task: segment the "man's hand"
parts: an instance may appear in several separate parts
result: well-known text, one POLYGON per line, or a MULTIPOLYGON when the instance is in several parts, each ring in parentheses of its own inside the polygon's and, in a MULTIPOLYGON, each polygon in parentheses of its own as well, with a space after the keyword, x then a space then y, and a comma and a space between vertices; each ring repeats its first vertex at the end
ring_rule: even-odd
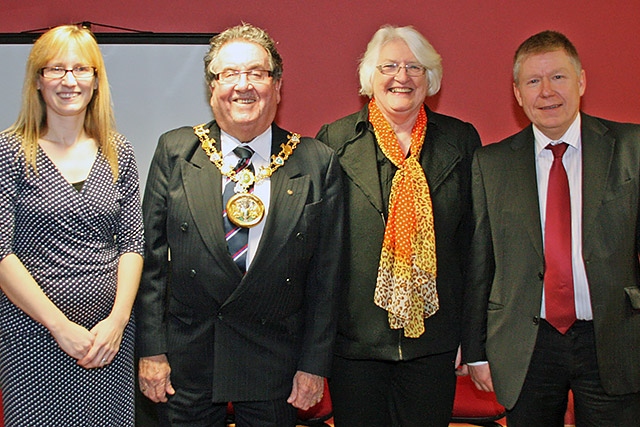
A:
POLYGON ((494 392, 489 364, 490 363, 482 363, 484 364, 472 365, 468 365, 468 368, 471 379, 479 390, 489 392, 494 392))
POLYGON ((319 376, 307 373, 301 371, 297 371, 294 377, 292 391, 287 401, 295 407, 302 410, 306 410, 320 402, 322 398, 324 390, 324 377, 319 376))
POLYGON ((170 377, 171 369, 165 354, 139 358, 139 381, 140 389, 145 396, 154 402, 158 403, 163 402, 167 402, 167 395, 173 395, 175 391, 171 384, 170 377))

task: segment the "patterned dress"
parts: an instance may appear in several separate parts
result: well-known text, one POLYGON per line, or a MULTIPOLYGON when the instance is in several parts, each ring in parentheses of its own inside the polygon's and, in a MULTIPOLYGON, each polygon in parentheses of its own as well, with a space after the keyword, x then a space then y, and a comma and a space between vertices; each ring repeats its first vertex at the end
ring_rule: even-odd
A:
MULTIPOLYGON (((37 173, 26 173, 24 157, 19 149, 20 139, 0 132, 0 260, 13 253, 18 257, 46 294, 69 319, 89 329, 109 315, 115 299, 118 259, 122 254, 130 252, 143 254, 143 232, 137 168, 131 144, 119 135, 119 179, 114 183, 109 163, 98 153, 89 175, 80 191, 67 182, 40 148, 37 155, 37 173)), ((0 293, 0 382, 7 426, 105 426, 114 427, 134 425, 134 326, 132 318, 125 330, 120 350, 111 364, 97 369, 84 369, 60 349, 48 330, 25 314, 0 293)))

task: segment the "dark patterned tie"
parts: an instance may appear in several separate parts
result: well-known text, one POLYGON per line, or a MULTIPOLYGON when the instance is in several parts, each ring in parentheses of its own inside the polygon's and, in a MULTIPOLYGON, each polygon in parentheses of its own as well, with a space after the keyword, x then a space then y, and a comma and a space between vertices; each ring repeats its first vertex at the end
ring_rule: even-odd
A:
MULTIPOLYGON (((225 186, 223 197, 223 215, 225 231, 225 236, 227 243, 229 252, 236 264, 244 274, 246 271, 246 258, 248 247, 248 228, 238 227, 229 221, 226 210, 226 205, 229 199, 235 194, 234 189, 236 183, 230 180, 225 186)), ((253 171, 253 166, 249 163, 254 151, 249 147, 238 146, 232 151, 240 158, 235 168, 236 173, 246 168, 248 168, 253 171)))
POLYGON ((568 146, 565 142, 554 145, 549 144, 546 148, 552 151, 554 158, 550 171, 547 197, 545 227, 545 266, 544 283, 546 320, 564 335, 576 320, 572 266, 571 227, 571 204, 568 180, 562 158, 568 146))

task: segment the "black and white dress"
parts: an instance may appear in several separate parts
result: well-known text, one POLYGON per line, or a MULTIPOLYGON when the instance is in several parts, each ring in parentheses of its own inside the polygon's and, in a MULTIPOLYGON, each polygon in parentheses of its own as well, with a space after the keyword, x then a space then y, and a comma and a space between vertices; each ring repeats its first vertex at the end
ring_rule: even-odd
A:
MULTIPOLYGON (((37 172, 26 172, 24 156, 19 149, 20 138, 0 132, 0 261, 10 254, 17 256, 46 294, 69 319, 89 329, 110 314, 116 295, 116 276, 119 257, 128 252, 143 254, 143 232, 137 167, 131 145, 122 135, 117 138, 119 146, 119 178, 115 183, 110 167, 99 151, 89 175, 79 192, 67 181, 40 148, 37 155, 37 172)), ((0 385, 4 402, 5 422, 7 426, 113 426, 134 426, 134 324, 132 318, 126 328, 120 350, 111 364, 97 369, 84 369, 60 349, 48 330, 10 302, 4 294, 0 294, 0 385)))

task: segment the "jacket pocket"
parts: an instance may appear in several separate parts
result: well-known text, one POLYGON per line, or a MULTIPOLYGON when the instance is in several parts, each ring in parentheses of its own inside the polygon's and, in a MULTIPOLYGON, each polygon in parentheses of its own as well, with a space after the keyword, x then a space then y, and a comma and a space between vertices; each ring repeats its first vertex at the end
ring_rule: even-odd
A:
POLYGON ((169 314, 175 317, 175 318, 188 325, 191 325, 193 322, 193 309, 187 305, 179 301, 173 297, 170 297, 168 310, 169 314))

